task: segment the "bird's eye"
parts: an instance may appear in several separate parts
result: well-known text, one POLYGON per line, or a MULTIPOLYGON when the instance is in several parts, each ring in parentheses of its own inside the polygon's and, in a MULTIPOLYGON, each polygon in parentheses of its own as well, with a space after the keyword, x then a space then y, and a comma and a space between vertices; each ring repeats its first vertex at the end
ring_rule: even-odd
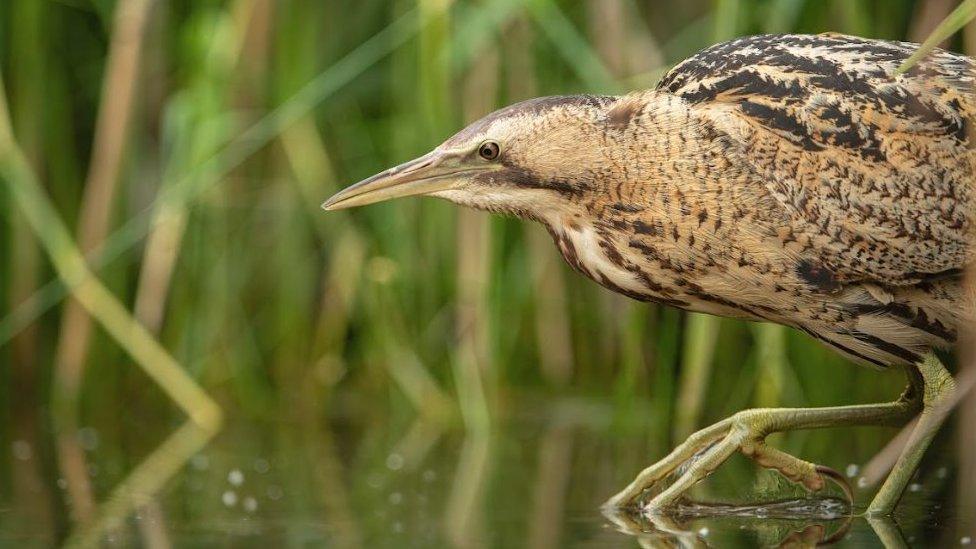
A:
POLYGON ((499 155, 500 151, 499 145, 495 142, 491 141, 486 141, 480 145, 479 150, 479 156, 486 160, 492 160, 496 159, 499 155))

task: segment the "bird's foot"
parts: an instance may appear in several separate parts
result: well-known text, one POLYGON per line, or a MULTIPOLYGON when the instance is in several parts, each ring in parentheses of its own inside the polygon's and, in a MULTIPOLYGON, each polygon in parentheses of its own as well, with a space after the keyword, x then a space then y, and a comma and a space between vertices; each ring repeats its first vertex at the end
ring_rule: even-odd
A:
POLYGON ((787 478, 812 491, 825 489, 828 480, 833 481, 843 490, 849 501, 852 501, 852 491, 845 478, 833 469, 808 462, 766 445, 765 438, 777 426, 789 421, 795 411, 786 409, 755 409, 744 411, 695 433, 663 459, 641 472, 629 486, 606 502, 607 507, 620 508, 634 506, 645 492, 684 467, 677 479, 644 505, 644 509, 652 512, 672 507, 687 490, 710 474, 738 450, 761 466, 779 472, 787 478))

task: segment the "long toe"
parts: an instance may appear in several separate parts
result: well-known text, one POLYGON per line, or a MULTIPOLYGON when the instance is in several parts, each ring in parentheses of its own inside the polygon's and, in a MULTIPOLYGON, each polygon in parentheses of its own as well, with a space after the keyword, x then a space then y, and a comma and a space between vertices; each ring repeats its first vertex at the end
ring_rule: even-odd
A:
POLYGON ((604 504, 604 508, 624 508, 636 506, 640 498, 645 492, 664 480, 670 475, 684 465, 693 461, 711 446, 726 436, 730 429, 732 418, 728 418, 693 434, 683 443, 677 447, 668 455, 642 471, 638 475, 626 488, 615 495, 604 504))
POLYGON ((741 445, 742 453, 764 468, 775 470, 788 479, 802 485, 808 490, 815 492, 825 489, 829 480, 842 490, 849 504, 853 505, 853 491, 847 479, 837 471, 829 467, 815 464, 801 459, 778 449, 770 447, 762 440, 755 440, 741 445))

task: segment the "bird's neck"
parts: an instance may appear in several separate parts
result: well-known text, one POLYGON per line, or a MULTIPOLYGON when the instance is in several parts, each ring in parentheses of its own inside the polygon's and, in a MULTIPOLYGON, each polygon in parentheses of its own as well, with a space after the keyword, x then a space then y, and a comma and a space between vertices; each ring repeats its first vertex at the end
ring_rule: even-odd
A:
POLYGON ((612 198, 647 200, 647 192, 678 188, 713 177, 709 169, 718 145, 714 135, 718 130, 706 127, 709 123, 684 100, 669 93, 650 90, 621 97, 608 114, 607 146, 605 150, 609 164, 618 169, 610 170, 603 190, 612 198))
POLYGON ((592 184, 593 190, 569 197, 560 208, 549 207, 537 217, 552 228, 565 226, 575 219, 599 219, 605 211, 629 212, 644 211, 651 214, 663 214, 671 209, 672 202, 683 194, 708 193, 726 179, 737 174, 729 169, 736 152, 728 141, 717 137, 721 132, 682 99, 667 93, 650 90, 621 97, 607 110, 600 140, 600 160, 585 167, 582 179, 592 184))

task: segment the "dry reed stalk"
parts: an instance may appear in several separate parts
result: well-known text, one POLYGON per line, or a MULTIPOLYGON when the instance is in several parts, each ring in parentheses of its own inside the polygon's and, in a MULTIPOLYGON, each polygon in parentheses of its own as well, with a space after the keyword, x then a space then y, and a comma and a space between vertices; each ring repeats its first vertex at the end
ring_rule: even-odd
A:
POLYGON ((935 48, 944 42, 957 32, 965 27, 972 19, 976 18, 976 0, 962 0, 943 20, 934 22, 937 24, 912 55, 901 64, 895 73, 902 74, 906 72, 935 48))
MULTIPOLYGON (((915 8, 915 11, 911 19, 912 23, 908 32, 907 39, 913 42, 923 42, 932 32, 938 25, 942 21, 951 13, 958 3, 958 0, 927 0, 918 3, 915 8)), ((945 47, 948 41, 944 41, 939 44, 939 47, 945 47)))
MULTIPOLYGON (((146 24, 155 0, 131 0, 117 4, 102 90, 101 102, 93 140, 92 154, 80 209, 77 234, 79 247, 85 255, 98 246, 104 239, 110 223, 128 132, 132 117, 135 92, 140 70, 140 56, 144 40, 146 24)), ((91 320, 84 308, 74 299, 67 301, 61 320, 60 336, 55 353, 55 393, 72 407, 78 398, 91 332, 91 320)))
MULTIPOLYGON (((78 244, 82 253, 88 254, 103 241, 108 229, 122 165, 128 130, 131 123, 136 86, 140 75, 140 58, 148 19, 154 0, 133 0, 118 5, 115 13, 92 149, 92 153, 80 208, 77 233, 78 244)), ((76 441, 77 424, 76 407, 91 334, 92 324, 88 312, 76 299, 70 299, 65 303, 54 361, 54 393, 61 403, 57 417, 59 467, 65 478, 73 516, 77 522, 86 523, 92 519, 95 507, 93 491, 89 481, 84 452, 76 441)))

